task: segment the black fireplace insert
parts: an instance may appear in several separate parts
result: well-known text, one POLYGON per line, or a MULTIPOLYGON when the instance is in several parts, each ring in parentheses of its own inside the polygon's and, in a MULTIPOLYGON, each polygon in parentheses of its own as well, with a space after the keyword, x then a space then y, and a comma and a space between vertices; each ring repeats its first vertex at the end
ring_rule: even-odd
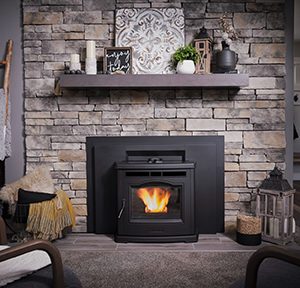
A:
POLYGON ((156 154, 160 152, 160 158, 155 157, 151 157, 151 151, 143 151, 146 158, 149 157, 147 161, 139 160, 132 160, 116 163, 117 177, 118 181, 117 190, 118 216, 115 238, 116 242, 124 242, 131 241, 146 242, 197 241, 198 237, 195 227, 194 176, 195 162, 171 161, 164 158, 163 151, 156 151, 156 154))
POLYGON ((114 234, 117 241, 141 241, 146 242, 183 241, 195 241, 198 234, 224 232, 224 136, 136 136, 122 137, 117 137, 87 137, 87 176, 88 232, 103 234, 114 234), (148 204, 161 198, 159 204, 148 204))

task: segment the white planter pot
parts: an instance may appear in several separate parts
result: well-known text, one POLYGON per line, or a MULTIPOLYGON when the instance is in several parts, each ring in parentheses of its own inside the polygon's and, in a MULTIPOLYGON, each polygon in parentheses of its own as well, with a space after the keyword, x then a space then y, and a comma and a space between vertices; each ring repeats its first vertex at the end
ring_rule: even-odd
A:
POLYGON ((183 60, 182 62, 178 62, 176 70, 178 74, 194 74, 195 70, 195 65, 193 61, 191 60, 183 60))

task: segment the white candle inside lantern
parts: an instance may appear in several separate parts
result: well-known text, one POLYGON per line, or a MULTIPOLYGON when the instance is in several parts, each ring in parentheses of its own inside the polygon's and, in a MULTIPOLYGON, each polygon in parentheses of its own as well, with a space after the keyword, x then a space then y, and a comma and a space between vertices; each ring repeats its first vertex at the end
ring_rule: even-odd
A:
POLYGON ((86 46, 86 58, 95 58, 95 41, 87 41, 86 46))

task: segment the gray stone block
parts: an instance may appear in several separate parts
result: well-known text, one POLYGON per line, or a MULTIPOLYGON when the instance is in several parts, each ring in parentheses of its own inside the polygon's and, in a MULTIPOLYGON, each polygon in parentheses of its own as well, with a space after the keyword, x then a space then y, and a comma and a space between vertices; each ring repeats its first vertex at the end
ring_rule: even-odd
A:
POLYGON ((155 112, 154 117, 157 118, 175 118, 176 116, 176 109, 174 108, 155 108, 155 112))
POLYGON ((212 109, 208 108, 178 108, 177 111, 177 118, 212 118, 212 109))
POLYGON ((184 13, 186 19, 189 18, 199 18, 201 14, 203 17, 206 9, 206 3, 202 2, 204 1, 199 1, 196 3, 183 3, 184 13))
POLYGON ((145 105, 122 105, 120 108, 120 118, 144 118, 153 118, 154 116, 154 107, 145 105))
POLYGON ((82 1, 84 0, 41 0, 41 3, 44 5, 82 5, 82 1))
POLYGON ((101 24, 103 25, 86 25, 85 28, 85 39, 104 40, 108 38, 109 38, 109 25, 105 24, 101 24))
POLYGON ((274 12, 272 13, 268 13, 267 16, 267 29, 284 29, 285 25, 285 20, 284 13, 282 12, 277 12, 279 13, 274 12))
POLYGON ((101 24, 102 22, 102 12, 100 11, 84 11, 74 12, 70 11, 72 12, 65 12, 64 15, 64 23, 67 24, 101 24))
POLYGON ((234 16, 233 20, 234 26, 235 28, 244 29, 250 28, 255 29, 253 28, 260 29, 265 28, 266 26, 266 14, 264 13, 235 13, 234 16))
POLYGON ((147 122, 147 130, 170 131, 184 130, 185 126, 185 122, 184 119, 148 119, 147 122))
POLYGON ((187 119, 186 122, 186 130, 189 131, 191 130, 196 131, 213 131, 215 130, 220 131, 224 131, 225 129, 225 120, 217 119, 187 119))
POLYGON ((207 12, 212 13, 214 13, 219 12, 217 13, 232 12, 236 13, 239 12, 244 12, 245 10, 245 5, 242 3, 208 3, 207 6, 207 12))
POLYGON ((285 146, 285 135, 284 131, 247 131, 245 132, 244 133, 244 147, 247 148, 260 148, 260 149, 264 148, 268 149, 275 148, 284 148, 285 146))
POLYGON ((65 53, 66 48, 65 45, 65 41, 63 40, 53 40, 49 41, 42 41, 42 53, 45 54, 56 54, 65 53))
POLYGON ((115 8, 115 0, 100 0, 102 1, 96 0, 83 0, 84 10, 88 11, 105 10, 114 10, 115 8))

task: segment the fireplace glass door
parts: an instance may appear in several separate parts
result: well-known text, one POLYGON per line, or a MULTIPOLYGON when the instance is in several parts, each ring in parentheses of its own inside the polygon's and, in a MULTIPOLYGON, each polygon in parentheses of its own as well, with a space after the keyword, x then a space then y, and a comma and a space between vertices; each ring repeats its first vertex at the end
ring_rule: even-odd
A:
POLYGON ((194 163, 164 163, 158 164, 142 163, 124 163, 122 162, 117 164, 118 184, 118 219, 117 232, 115 236, 116 241, 122 242, 131 241, 151 242, 156 241, 177 241, 182 240, 187 241, 191 240, 196 241, 196 237, 194 213, 194 163))
POLYGON ((174 185, 162 183, 149 183, 143 185, 130 187, 131 200, 130 215, 130 220, 139 222, 139 219, 143 221, 147 219, 150 221, 162 219, 181 219, 181 199, 182 187, 179 185, 174 185))

